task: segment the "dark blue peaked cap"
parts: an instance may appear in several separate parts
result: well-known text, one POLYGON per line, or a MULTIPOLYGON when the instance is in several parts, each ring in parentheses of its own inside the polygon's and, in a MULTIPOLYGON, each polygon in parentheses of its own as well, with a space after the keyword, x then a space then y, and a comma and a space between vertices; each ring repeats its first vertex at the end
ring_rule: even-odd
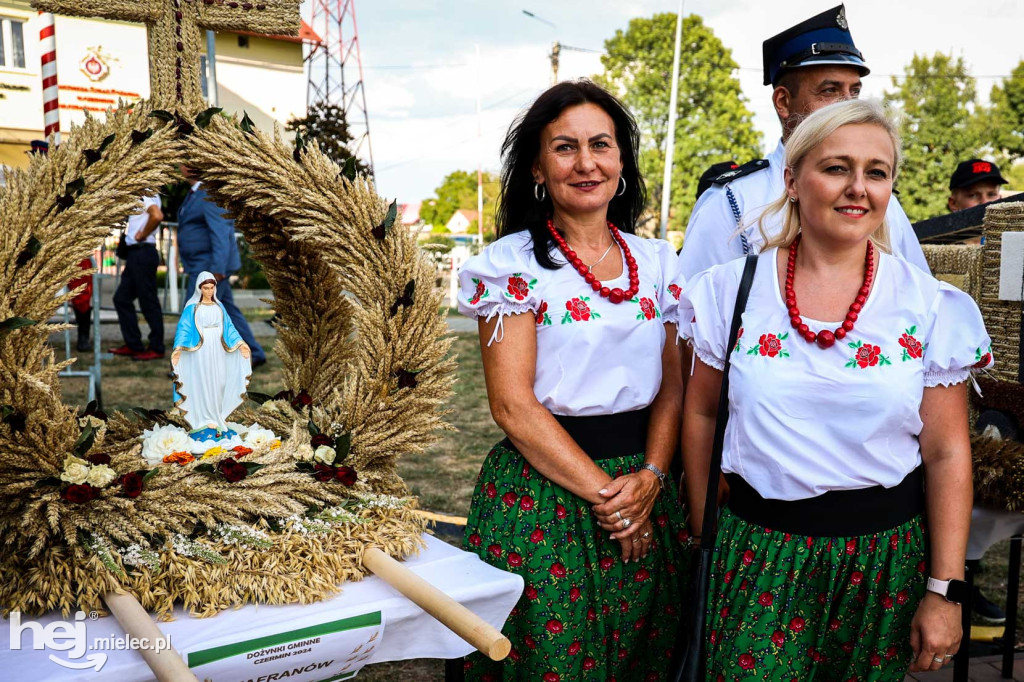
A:
POLYGON ((763 42, 764 85, 776 85, 786 70, 797 67, 828 64, 847 65, 857 68, 862 76, 870 73, 860 52, 855 46, 846 19, 845 7, 841 4, 794 26, 763 42))

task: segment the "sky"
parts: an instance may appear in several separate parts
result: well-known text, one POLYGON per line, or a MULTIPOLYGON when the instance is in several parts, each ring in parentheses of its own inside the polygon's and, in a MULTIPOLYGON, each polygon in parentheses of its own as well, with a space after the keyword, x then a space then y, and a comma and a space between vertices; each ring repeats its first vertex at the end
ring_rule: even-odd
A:
MULTIPOLYGON (((457 170, 475 170, 480 160, 485 170, 499 171, 501 142, 514 117, 551 83, 549 52, 553 41, 599 52, 616 30, 626 30, 630 19, 679 10, 677 0, 355 0, 377 191, 402 203, 428 199, 447 173, 457 170), (476 103, 478 90, 482 108, 478 126, 476 103), (524 8, 550 23, 524 15, 524 8)), ((1024 0, 990 0, 981 4, 943 0, 850 0, 845 5, 852 35, 873 73, 864 79, 863 96, 880 97, 915 54, 951 53, 963 57, 977 79, 980 98, 987 103, 990 88, 1024 59, 1024 0)), ((762 85, 761 41, 836 4, 835 0, 685 0, 684 15, 698 14, 732 53, 741 87, 768 152, 778 141, 778 126, 770 101, 770 88, 762 85)), ((602 72, 599 53, 562 50, 559 79, 589 76, 602 72)), ((309 0, 305 0, 303 16, 309 18, 309 0)))

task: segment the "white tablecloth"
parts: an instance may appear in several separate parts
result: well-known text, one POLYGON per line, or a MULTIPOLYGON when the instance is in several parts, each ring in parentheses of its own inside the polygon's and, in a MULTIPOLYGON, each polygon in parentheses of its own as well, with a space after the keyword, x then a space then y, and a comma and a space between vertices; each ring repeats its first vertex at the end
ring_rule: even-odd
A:
MULTIPOLYGON (((213 618, 196 619, 177 609, 174 621, 158 625, 179 652, 211 647, 382 610, 386 625, 382 640, 367 664, 417 658, 456 658, 470 653, 473 648, 380 579, 372 576, 362 581, 344 586, 342 593, 332 600, 310 605, 269 606, 253 605, 223 612, 213 618)), ((523 590, 522 578, 490 566, 474 556, 426 535, 427 549, 403 564, 500 630, 523 590)), ((0 679, 37 681, 81 679, 131 682, 151 680, 153 675, 137 651, 104 651, 109 657, 100 672, 68 670, 48 660, 51 651, 31 649, 32 634, 27 632, 23 636, 23 650, 11 650, 8 622, 8 636, 0 635, 0 679)), ((125 633, 112 616, 94 622, 86 620, 88 642, 103 637, 124 637, 125 633)), ((36 620, 44 626, 63 619, 58 612, 36 620)))

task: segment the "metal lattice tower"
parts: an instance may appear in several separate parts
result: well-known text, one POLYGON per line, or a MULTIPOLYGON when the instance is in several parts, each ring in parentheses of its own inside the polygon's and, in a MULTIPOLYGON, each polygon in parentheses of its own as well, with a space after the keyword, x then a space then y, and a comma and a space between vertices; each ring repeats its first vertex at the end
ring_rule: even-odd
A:
POLYGON ((354 0, 312 0, 310 27, 321 37, 321 43, 316 43, 307 58, 309 65, 309 77, 307 93, 307 106, 323 101, 343 108, 352 138, 352 152, 358 156, 365 156, 372 172, 373 163, 368 114, 366 103, 354 0))

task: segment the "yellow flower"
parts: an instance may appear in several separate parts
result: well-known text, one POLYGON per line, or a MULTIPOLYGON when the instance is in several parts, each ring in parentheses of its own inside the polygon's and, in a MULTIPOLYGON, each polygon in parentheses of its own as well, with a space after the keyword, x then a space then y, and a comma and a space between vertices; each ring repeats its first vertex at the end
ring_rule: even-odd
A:
POLYGON ((218 455, 223 454, 225 451, 223 447, 219 446, 214 447, 209 449, 202 455, 201 459, 206 459, 218 455))
POLYGON ((279 440, 274 440, 270 445, 270 449, 276 449, 281 447, 281 441, 279 440))

